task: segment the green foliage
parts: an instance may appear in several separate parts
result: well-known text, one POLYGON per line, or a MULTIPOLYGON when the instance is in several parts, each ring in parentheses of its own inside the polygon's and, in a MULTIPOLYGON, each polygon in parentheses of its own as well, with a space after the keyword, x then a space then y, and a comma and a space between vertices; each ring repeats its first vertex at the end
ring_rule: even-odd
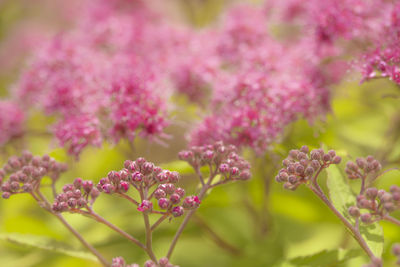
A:
MULTIPOLYGON (((328 174, 327 185, 329 189, 330 197, 335 207, 348 219, 351 217, 348 214, 348 208, 356 203, 356 198, 350 187, 346 182, 347 180, 342 174, 339 169, 336 165, 331 165, 327 170, 328 174)), ((359 229, 368 246, 372 251, 376 257, 381 257, 383 250, 383 244, 384 240, 382 227, 377 223, 367 225, 362 223, 360 223, 359 229)))
POLYGON ((66 244, 61 242, 58 242, 47 237, 26 234, 10 233, 2 233, 0 236, 0 240, 11 242, 18 245, 27 246, 60 253, 70 256, 95 261, 98 259, 90 253, 72 248, 66 244))
POLYGON ((351 188, 347 182, 348 181, 343 175, 337 165, 332 165, 326 169, 327 173, 327 186, 329 190, 329 195, 333 205, 337 208, 340 213, 348 219, 351 217, 348 215, 348 208, 356 204, 356 199, 355 195, 352 191, 351 188))

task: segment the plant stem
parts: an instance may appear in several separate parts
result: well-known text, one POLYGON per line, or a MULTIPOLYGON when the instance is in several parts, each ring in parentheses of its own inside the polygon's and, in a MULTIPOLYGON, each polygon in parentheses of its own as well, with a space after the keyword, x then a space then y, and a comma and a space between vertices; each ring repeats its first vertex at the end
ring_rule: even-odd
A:
MULTIPOLYGON (((31 194, 35 199, 35 200, 39 202, 43 201, 45 204, 44 209, 53 215, 60 220, 67 229, 80 241, 82 245, 88 249, 93 255, 95 255, 100 262, 103 266, 110 266, 110 265, 104 257, 91 245, 66 221, 62 215, 58 213, 54 213, 51 209, 51 205, 50 204, 44 195, 38 190, 37 191, 38 196, 39 195, 40 199, 32 193, 31 194)), ((53 192, 54 193, 55 191, 55 187, 53 192)))
POLYGON ((118 193, 119 196, 126 199, 137 206, 139 206, 139 203, 128 195, 127 195, 123 193, 118 193))
POLYGON ((105 219, 99 215, 97 214, 92 210, 90 210, 90 212, 86 215, 89 215, 97 221, 107 226, 121 235, 137 245, 143 249, 146 249, 145 245, 135 238, 121 229, 109 222, 105 219))
POLYGON ((383 216, 383 219, 387 221, 391 222, 399 226, 400 226, 400 220, 399 220, 395 218, 390 216, 390 215, 387 215, 383 216))
POLYGON ((154 230, 155 230, 156 227, 163 221, 167 218, 168 218, 169 214, 167 213, 165 214, 156 221, 151 227, 152 232, 154 230))
POLYGON ((309 186, 310 189, 328 206, 331 210, 342 222, 351 233, 355 239, 370 258, 372 260, 376 258, 375 256, 368 246, 358 230, 337 210, 325 195, 322 191, 318 190, 314 187, 313 186, 309 186))
POLYGON ((110 265, 102 255, 92 246, 67 222, 61 214, 53 213, 52 214, 57 217, 72 234, 82 243, 82 245, 86 247, 89 251, 96 256, 103 266, 110 266, 110 265))
POLYGON ((195 215, 194 218, 194 219, 202 228, 206 230, 217 245, 221 248, 227 251, 233 255, 239 255, 241 254, 241 250, 231 244, 230 244, 219 236, 201 217, 195 215))
MULTIPOLYGON (((169 260, 171 256, 178 240, 183 231, 190 219, 196 211, 198 209, 192 209, 194 210, 190 210, 186 215, 183 221, 177 231, 174 237, 169 249, 166 257, 167 257, 169 260)), ((200 200, 202 200, 205 194, 210 187, 211 182, 213 178, 213 176, 211 176, 208 181, 202 188, 198 196, 200 200)))
MULTIPOLYGON (((149 213, 145 211, 143 213, 142 211, 145 227, 146 242, 145 249, 146 251, 149 256, 153 262, 158 263, 157 259, 152 249, 152 230, 150 224, 149 217, 149 213)), ((140 188, 140 194, 142 202, 146 199, 147 199, 148 191, 148 190, 146 187, 143 191, 143 188, 140 188)))
POLYGON ((152 249, 152 232, 149 220, 149 217, 147 212, 143 212, 143 216, 145 225, 146 241, 146 250, 151 259, 156 263, 158 262, 156 257, 152 249))

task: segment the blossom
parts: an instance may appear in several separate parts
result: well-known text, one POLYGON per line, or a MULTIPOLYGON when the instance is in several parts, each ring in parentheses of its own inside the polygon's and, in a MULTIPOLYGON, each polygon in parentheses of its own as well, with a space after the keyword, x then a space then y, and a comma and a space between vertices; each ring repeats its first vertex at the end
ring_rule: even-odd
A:
POLYGON ((23 134, 24 130, 25 115, 22 109, 14 102, 10 100, 1 100, 0 103, 0 144, 4 144, 11 139, 15 137, 21 136, 23 134))
POLYGON ((362 62, 361 69, 363 77, 362 82, 378 77, 387 78, 400 85, 400 50, 399 46, 400 36, 400 18, 399 14, 400 10, 400 4, 393 6, 391 14, 386 27, 384 27, 379 39, 374 42, 375 47, 371 49, 363 54, 361 61, 362 62))
POLYGON ((82 150, 84 148, 88 145, 101 146, 102 138, 99 126, 99 122, 97 118, 82 114, 78 116, 72 116, 60 121, 56 124, 54 128, 54 132, 56 137, 60 142, 61 146, 68 146, 68 151, 69 153, 78 157, 82 150))
POLYGON ((68 152, 77 157, 87 145, 101 146, 102 139, 117 142, 123 137, 132 142, 137 135, 154 140, 158 140, 157 136, 163 137, 163 130, 168 125, 166 101, 170 94, 161 84, 166 74, 163 70, 169 61, 163 58, 169 48, 169 42, 173 42, 174 27, 163 26, 162 20, 139 1, 132 3, 124 1, 98 1, 93 5, 88 3, 78 17, 75 28, 67 32, 61 33, 46 41, 31 59, 15 87, 15 96, 21 99, 21 104, 27 108, 35 107, 59 118, 53 129, 56 137, 62 146, 68 146, 68 152), (121 4, 129 10, 121 9, 121 4))

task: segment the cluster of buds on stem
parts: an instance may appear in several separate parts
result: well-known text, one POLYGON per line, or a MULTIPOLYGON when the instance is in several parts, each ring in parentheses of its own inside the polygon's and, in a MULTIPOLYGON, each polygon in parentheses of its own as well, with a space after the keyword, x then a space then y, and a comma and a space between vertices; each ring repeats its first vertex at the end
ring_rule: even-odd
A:
MULTIPOLYGON (((183 215, 185 209, 189 210, 197 208, 200 204, 200 199, 196 196, 188 196, 184 198, 185 194, 185 189, 177 187, 173 184, 169 183, 167 184, 160 184, 154 192, 154 196, 158 201, 158 206, 163 210, 167 210, 167 212, 171 213, 174 217, 178 217, 183 215), (182 205, 177 205, 180 204, 183 198, 182 205)), ((140 209, 141 207, 137 208, 140 209)))
POLYGON ((182 216, 185 210, 197 208, 201 202, 197 196, 189 196, 185 197, 185 189, 176 186, 180 179, 179 173, 173 171, 165 170, 148 161, 143 158, 139 158, 134 161, 126 160, 124 163, 124 169, 117 171, 112 171, 108 173, 107 177, 101 179, 96 187, 99 192, 103 192, 107 194, 118 194, 127 197, 127 193, 130 188, 136 189, 141 196, 141 200, 137 201, 129 197, 131 201, 138 205, 137 210, 141 212, 158 213, 169 215, 176 217, 182 216), (157 200, 158 206, 163 211, 153 211, 153 199, 157 200))
POLYGON ((282 163, 284 167, 280 170, 278 174, 275 178, 277 182, 283 182, 285 189, 293 190, 297 189, 299 185, 307 183, 314 178, 314 174, 318 174, 321 169, 329 167, 332 164, 339 164, 341 161, 341 157, 337 155, 335 151, 331 150, 325 153, 323 149, 315 149, 310 152, 308 146, 304 146, 297 150, 291 150, 288 157, 284 159, 282 163))
POLYGON ((117 193, 125 193, 129 190, 130 186, 137 188, 147 188, 159 184, 171 183, 174 184, 179 181, 179 174, 176 172, 171 172, 167 170, 164 170, 147 161, 143 158, 139 158, 135 161, 126 160, 124 163, 125 168, 119 171, 112 171, 108 173, 107 177, 101 179, 97 185, 97 187, 100 191, 108 194, 117 193))
POLYGON ((347 162, 346 166, 345 171, 349 179, 366 179, 369 175, 373 175, 377 173, 381 170, 382 167, 378 160, 374 159, 374 157, 372 156, 368 156, 365 158, 357 158, 355 162, 349 161, 347 162))
POLYGON ((212 145, 198 146, 192 146, 189 150, 181 151, 178 156, 182 160, 187 162, 199 173, 201 166, 208 166, 210 170, 211 176, 221 175, 221 179, 220 183, 237 180, 247 180, 251 177, 250 170, 250 164, 236 153, 238 152, 236 147, 232 145, 225 146, 220 140, 212 145))
POLYGON ((0 171, 0 190, 4 199, 8 199, 11 195, 21 193, 32 193, 39 189, 41 181, 44 176, 50 177, 54 182, 57 180, 61 173, 67 170, 66 164, 57 162, 56 160, 46 155, 42 156, 33 156, 29 151, 24 151, 20 157, 13 156, 9 158, 7 162, 0 171), (6 180, 7 176, 9 180, 6 180))
POLYGON ((392 185, 389 192, 382 189, 378 190, 377 188, 372 187, 368 188, 363 192, 357 196, 357 205, 349 207, 349 214, 353 217, 357 218, 359 217, 362 222, 367 224, 375 222, 380 220, 386 215, 390 213, 400 209, 400 186, 392 185), (361 210, 365 210, 367 211, 361 214, 361 210))
POLYGON ((92 205, 100 193, 97 188, 93 187, 93 182, 89 180, 83 180, 80 178, 76 178, 72 184, 67 184, 63 186, 63 193, 57 195, 52 206, 52 211, 59 212, 72 211, 76 209, 87 208, 92 205))

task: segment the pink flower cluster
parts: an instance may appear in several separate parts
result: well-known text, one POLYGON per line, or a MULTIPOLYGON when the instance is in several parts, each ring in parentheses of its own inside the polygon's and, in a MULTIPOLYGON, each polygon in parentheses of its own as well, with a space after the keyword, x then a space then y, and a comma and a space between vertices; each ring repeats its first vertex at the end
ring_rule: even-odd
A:
POLYGON ((7 100, 2 100, 0 103, 0 145, 4 144, 14 137, 18 137, 22 135, 24 131, 24 125, 25 117, 24 113, 20 107, 15 103, 11 101, 7 100))
POLYGON ((313 49, 314 44, 310 38, 304 38, 295 43, 277 40, 268 32, 269 18, 265 13, 264 9, 246 6, 240 6, 230 9, 217 35, 214 53, 218 56, 220 66, 213 84, 214 88, 211 106, 212 113, 206 116, 201 124, 194 129, 190 136, 193 145, 198 145, 212 143, 219 140, 241 147, 246 146, 251 147, 259 153, 263 153, 271 143, 281 135, 286 125, 302 117, 312 121, 329 110, 329 93, 328 85, 339 78, 343 74, 337 71, 337 64, 323 64, 324 58, 317 55, 313 49))
POLYGON ((398 65, 400 58, 397 45, 399 36, 399 6, 384 0, 310 0, 267 1, 261 6, 243 4, 231 7, 223 14, 217 27, 195 30, 183 25, 176 25, 150 8, 153 1, 96 0, 85 2, 77 13, 74 27, 70 30, 60 34, 49 40, 37 51, 16 85, 16 95, 26 107, 38 107, 59 119, 53 129, 58 140, 72 155, 79 156, 83 148, 89 145, 99 146, 105 139, 117 143, 122 137, 132 141, 138 136, 160 141, 169 122, 167 118, 170 107, 166 104, 172 92, 185 94, 192 101, 206 107, 209 113, 202 115, 202 120, 188 135, 192 145, 204 145, 220 140, 240 147, 251 147, 260 154, 266 151, 271 143, 278 141, 288 124, 302 117, 312 122, 324 115, 329 109, 331 85, 343 78, 346 68, 343 58, 358 56, 372 43, 379 48, 365 56, 364 79, 375 78, 377 71, 400 84, 398 65), (385 42, 378 43, 384 35, 385 42))
MULTIPOLYGON (((347 66, 343 58, 361 54, 370 42, 378 39, 381 35, 386 22, 387 13, 394 7, 392 2, 380 0, 306 1, 291 0, 287 1, 267 1, 260 7, 245 5, 233 6, 225 15, 219 29, 213 31, 215 38, 214 50, 210 57, 216 58, 219 65, 213 80, 213 91, 211 111, 190 135, 193 145, 206 144, 218 140, 222 140, 240 147, 249 146, 259 153, 265 152, 269 145, 279 139, 288 124, 300 118, 304 118, 311 122, 325 114, 329 109, 331 85, 339 81, 346 73, 347 66)), ((396 15, 392 15, 392 21, 396 21, 396 15)))
POLYGON ((173 41, 173 29, 164 25, 162 20, 139 1, 92 1, 79 16, 74 29, 68 32, 60 34, 49 40, 36 53, 16 86, 15 94, 28 107, 33 106, 58 116, 59 120, 53 129, 61 144, 68 146, 68 151, 77 157, 86 145, 99 146, 104 139, 118 142, 120 138, 127 138, 131 141, 139 134, 146 137, 162 136, 163 129, 168 125, 166 114, 167 108, 164 102, 169 94, 162 82, 162 71, 167 63, 164 58, 167 53, 168 43, 173 41))
POLYGON ((30 194, 40 186, 41 181, 44 176, 50 177, 54 183, 59 178, 60 174, 67 170, 66 164, 55 161, 55 160, 47 155, 41 156, 34 156, 28 151, 24 151, 20 157, 14 156, 10 157, 5 165, 0 170, 0 191, 2 194, 2 198, 7 199, 16 194, 25 193, 30 193, 30 194))
POLYGON ((398 2, 389 13, 390 15, 379 39, 375 40, 375 49, 364 54, 362 60, 363 64, 362 67, 363 81, 364 81, 376 78, 387 78, 400 85, 400 49, 399 45, 400 41, 400 5, 398 2))

